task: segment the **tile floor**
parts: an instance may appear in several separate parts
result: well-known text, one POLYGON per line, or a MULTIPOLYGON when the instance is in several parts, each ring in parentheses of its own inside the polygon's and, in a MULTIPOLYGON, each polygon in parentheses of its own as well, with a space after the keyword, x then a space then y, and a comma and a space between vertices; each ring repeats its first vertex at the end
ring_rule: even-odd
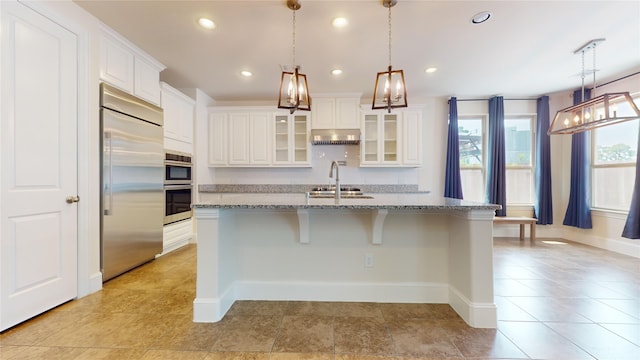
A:
POLYGON ((495 238, 495 291, 499 322, 498 329, 475 329, 466 325, 448 305, 302 302, 237 302, 221 322, 213 324, 200 324, 191 322, 195 283, 196 246, 187 246, 106 283, 102 291, 68 303, 0 334, 0 359, 202 359, 211 360, 234 359, 311 360, 440 359, 640 359, 640 260, 573 243, 549 244, 540 239, 535 242, 495 238))

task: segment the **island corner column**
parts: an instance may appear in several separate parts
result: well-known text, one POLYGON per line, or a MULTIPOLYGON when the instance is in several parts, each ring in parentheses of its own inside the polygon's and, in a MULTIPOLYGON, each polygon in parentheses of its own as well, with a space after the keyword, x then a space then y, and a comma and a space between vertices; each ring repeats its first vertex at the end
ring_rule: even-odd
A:
POLYGON ((216 322, 221 320, 235 300, 233 296, 231 286, 233 279, 229 278, 233 274, 233 270, 223 265, 230 263, 222 257, 233 257, 233 251, 228 247, 233 245, 231 239, 223 239, 223 227, 224 211, 217 208, 195 207, 194 213, 197 223, 197 266, 196 297, 193 303, 193 322, 216 322))
POLYGON ((449 303, 470 326, 481 328, 497 328, 497 310, 494 300, 493 267, 493 221, 495 210, 475 209, 466 211, 462 210, 455 210, 450 213, 449 226, 449 303))

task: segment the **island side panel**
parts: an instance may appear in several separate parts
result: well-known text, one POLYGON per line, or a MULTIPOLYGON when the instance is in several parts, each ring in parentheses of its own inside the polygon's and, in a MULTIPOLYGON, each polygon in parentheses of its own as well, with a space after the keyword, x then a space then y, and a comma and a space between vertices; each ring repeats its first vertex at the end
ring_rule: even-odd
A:
POLYGON ((297 300, 448 303, 448 240, 447 213, 426 213, 422 211, 390 211, 384 222, 381 244, 372 244, 371 236, 373 225, 372 210, 328 209, 309 209, 309 243, 300 243, 298 237, 299 226, 298 213, 294 210, 256 209, 244 209, 235 211, 235 241, 239 255, 237 265, 238 275, 234 286, 237 299, 250 300, 297 300), (368 253, 373 259, 373 266, 365 267, 365 257, 368 253))
POLYGON ((216 322, 222 319, 235 300, 233 285, 236 275, 235 261, 237 253, 234 241, 234 220, 232 211, 212 208, 196 208, 194 213, 197 221, 197 236, 198 240, 197 251, 197 265, 196 298, 194 302, 194 322, 216 322))
POLYGON ((450 234, 449 252, 450 296, 449 303, 468 324, 474 327, 487 328, 497 328, 497 312, 494 300, 493 273, 493 224, 494 210, 473 210, 471 211, 452 211, 449 222, 450 234))

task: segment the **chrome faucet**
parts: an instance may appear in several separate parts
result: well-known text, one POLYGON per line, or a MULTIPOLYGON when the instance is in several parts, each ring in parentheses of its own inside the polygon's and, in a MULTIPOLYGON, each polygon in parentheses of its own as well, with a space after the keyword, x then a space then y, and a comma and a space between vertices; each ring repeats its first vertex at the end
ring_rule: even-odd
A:
POLYGON ((338 203, 341 196, 340 190, 339 171, 339 165, 338 161, 334 160, 331 164, 329 176, 331 178, 333 178, 333 169, 335 168, 336 177, 335 178, 335 200, 336 204, 338 203))

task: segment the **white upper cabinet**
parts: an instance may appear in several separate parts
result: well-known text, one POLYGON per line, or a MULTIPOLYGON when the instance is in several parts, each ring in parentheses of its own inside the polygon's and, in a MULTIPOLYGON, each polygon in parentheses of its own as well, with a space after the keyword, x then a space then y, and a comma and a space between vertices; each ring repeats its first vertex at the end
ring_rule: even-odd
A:
POLYGON ((348 94, 348 95, 336 97, 336 95, 313 95, 312 100, 311 113, 312 121, 311 128, 316 129, 360 129, 360 123, 359 111, 360 105, 360 94, 348 94))
POLYGON ((422 121, 423 123, 422 115, 422 111, 418 110, 403 110, 402 129, 403 132, 402 137, 402 164, 406 166, 418 166, 422 165, 422 121))
POLYGON ((164 114, 164 126, 165 148, 187 153, 193 153, 193 147, 195 107, 195 100, 189 97, 178 90, 165 83, 161 83, 161 104, 164 114))
POLYGON ((366 167, 416 167, 422 165, 422 111, 413 109, 399 110, 389 113, 383 110, 376 111, 363 109, 362 120, 361 161, 361 166, 366 167))
POLYGON ((217 167, 231 166, 236 167, 254 167, 271 166, 273 162, 273 126, 274 110, 270 108, 250 107, 231 107, 227 108, 210 108, 209 121, 209 151, 208 162, 210 166, 217 167))
POLYGON ((293 114, 278 112, 273 119, 274 139, 274 153, 273 164, 277 166, 296 167, 310 167, 310 156, 309 127, 309 116, 307 113, 299 112, 293 114))
POLYGON ((211 166, 228 166, 228 114, 225 112, 209 112, 208 129, 208 164, 211 166))
POLYGON ((166 67, 108 27, 102 25, 101 30, 100 59, 100 79, 125 91, 157 105, 161 104, 161 91, 160 87, 159 74, 166 67))

